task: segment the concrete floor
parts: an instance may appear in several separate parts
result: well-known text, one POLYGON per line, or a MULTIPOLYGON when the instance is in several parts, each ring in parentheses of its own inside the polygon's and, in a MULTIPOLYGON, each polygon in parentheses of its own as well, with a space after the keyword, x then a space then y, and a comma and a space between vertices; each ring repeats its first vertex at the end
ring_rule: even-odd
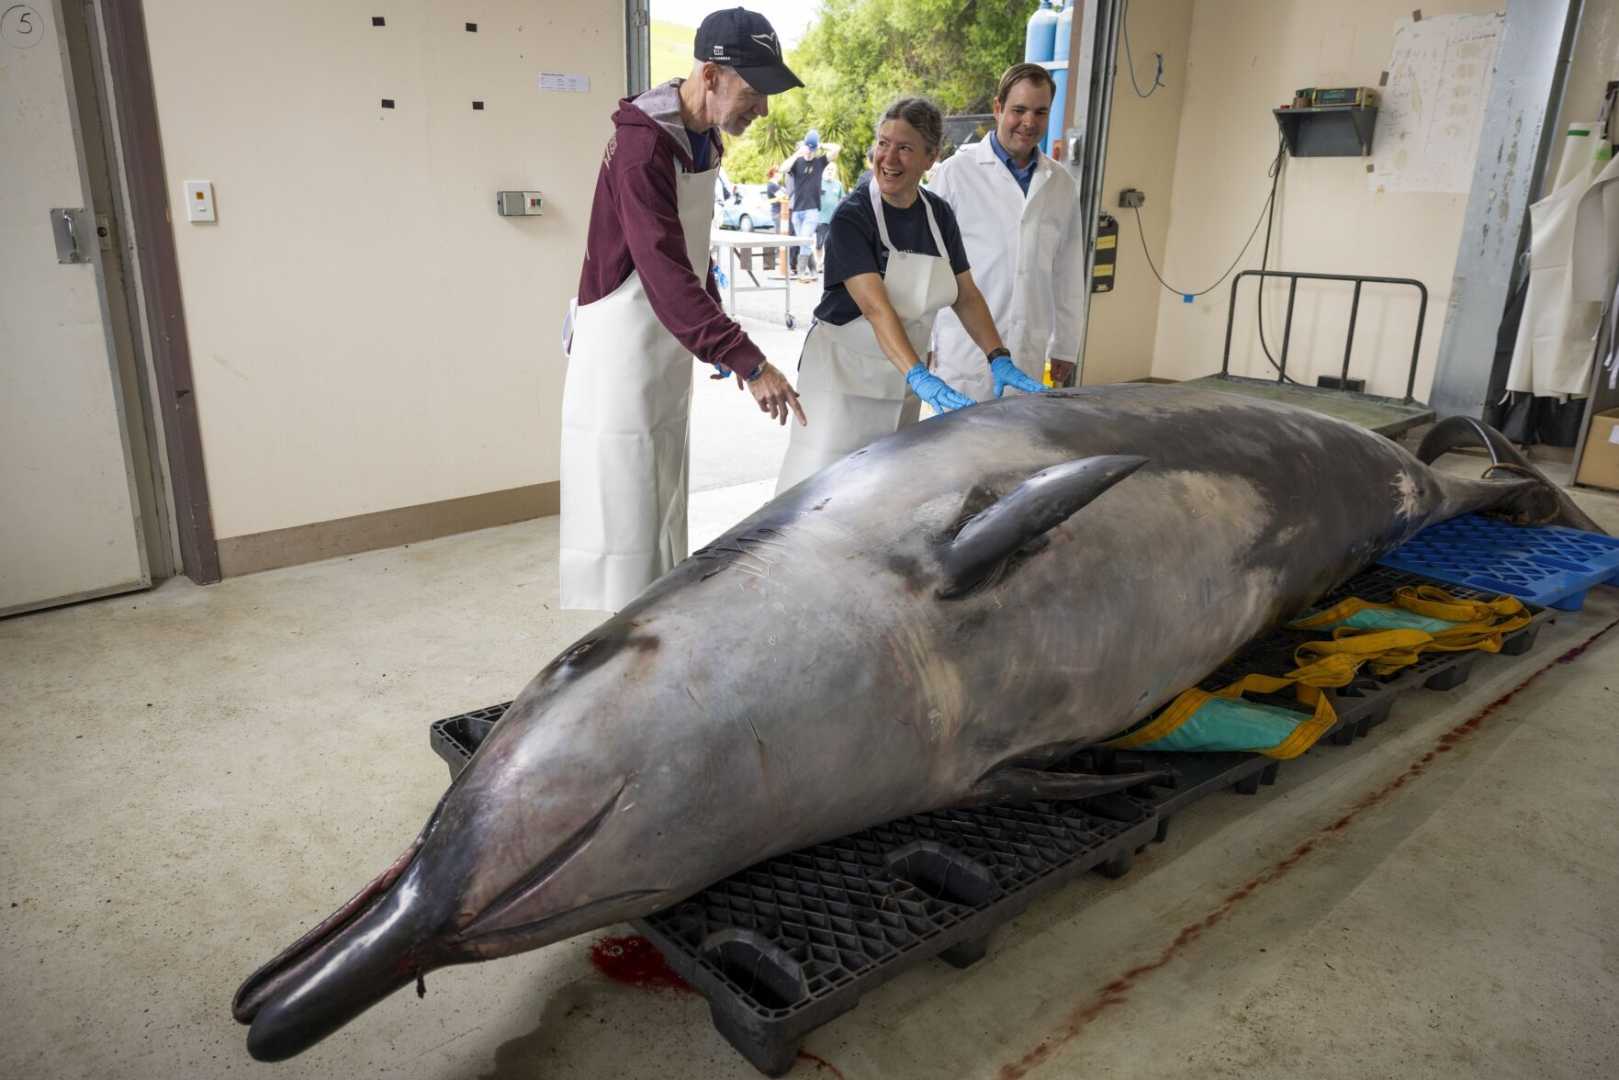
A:
MULTIPOLYGON (((390 1076, 427 1078, 744 1077, 756 1074, 714 1033, 700 997, 613 984, 591 968, 588 936, 510 959, 430 974, 425 1001, 402 991, 305 1056, 272 1068, 249 1060, 228 1003, 242 978, 366 882, 416 834, 448 778, 427 744, 430 720, 506 699, 597 617, 556 608, 556 518, 198 587, 173 581, 150 593, 0 621, 0 751, 8 768, 0 797, 0 1077, 390 1076)), ((1043 900, 995 937, 988 958, 965 973, 931 962, 870 994, 857 1010, 815 1033, 805 1048, 837 1069, 801 1061, 794 1076, 1179 1078, 1604 1077, 1619 1075, 1619 651, 1619 629, 1564 664, 1553 661, 1619 619, 1619 590, 1599 589, 1522 659, 1487 658, 1460 691, 1407 698, 1373 738, 1295 761, 1259 797, 1218 796, 1201 804, 1116 883, 1093 876, 1043 900), (1544 667, 1545 671, 1410 781, 1390 789, 1444 735, 1544 667)), ((713 534, 770 494, 768 479, 694 498, 694 540, 713 534)), ((1619 533, 1619 499, 1581 495, 1591 512, 1619 533)))
MULTIPOLYGON (((733 379, 723 383, 709 378, 711 366, 697 363, 691 431, 691 491, 699 493, 769 480, 772 488, 787 447, 788 432, 759 412, 750 395, 739 389, 733 379)), ((821 291, 819 285, 792 285, 791 297, 796 329, 786 329, 782 316, 782 299, 780 293, 743 293, 736 296, 739 322, 772 363, 796 385, 798 361, 821 291)))

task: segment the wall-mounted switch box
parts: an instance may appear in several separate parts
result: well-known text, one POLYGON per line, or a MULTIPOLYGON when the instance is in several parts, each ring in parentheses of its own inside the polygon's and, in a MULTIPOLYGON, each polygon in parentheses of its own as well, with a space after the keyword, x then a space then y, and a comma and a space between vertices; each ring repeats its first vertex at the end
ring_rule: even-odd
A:
POLYGON ((185 183, 186 216, 188 221, 196 223, 208 223, 217 222, 214 199, 211 182, 203 180, 192 180, 185 183))
POLYGON ((534 191, 502 191, 497 193, 497 212, 503 216, 537 216, 542 213, 543 203, 541 193, 534 191))
POLYGON ((1120 208, 1136 209, 1144 205, 1146 195, 1138 189, 1128 188, 1121 190, 1119 197, 1119 204, 1120 208))

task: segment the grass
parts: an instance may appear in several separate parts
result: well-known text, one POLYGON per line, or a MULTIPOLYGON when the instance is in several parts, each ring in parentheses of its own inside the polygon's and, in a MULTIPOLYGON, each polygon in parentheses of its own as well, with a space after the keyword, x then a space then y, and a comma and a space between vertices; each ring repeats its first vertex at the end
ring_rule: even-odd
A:
POLYGON ((695 28, 653 19, 650 28, 650 53, 649 62, 651 84, 656 85, 676 77, 683 77, 689 74, 693 63, 693 46, 695 35, 695 28))

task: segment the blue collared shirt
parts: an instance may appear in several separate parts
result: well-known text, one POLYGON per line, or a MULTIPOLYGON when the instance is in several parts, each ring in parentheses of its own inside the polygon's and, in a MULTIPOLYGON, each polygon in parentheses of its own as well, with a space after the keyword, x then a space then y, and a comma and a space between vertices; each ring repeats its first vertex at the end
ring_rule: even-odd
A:
POLYGON ((988 137, 993 152, 1008 169, 1026 196, 1038 162, 1038 149, 1030 157, 1027 166, 1020 168, 1014 163, 1009 154, 1001 145, 995 132, 991 130, 988 137))

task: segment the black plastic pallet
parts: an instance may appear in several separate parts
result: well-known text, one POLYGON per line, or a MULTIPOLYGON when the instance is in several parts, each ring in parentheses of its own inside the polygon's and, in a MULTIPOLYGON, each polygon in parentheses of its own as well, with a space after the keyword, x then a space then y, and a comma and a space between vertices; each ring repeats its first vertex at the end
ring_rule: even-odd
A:
MULTIPOLYGON (((1229 789, 1248 795, 1276 780, 1282 762, 1249 753, 1155 753, 1090 749, 1054 767, 1059 770, 1125 774, 1170 766, 1173 784, 1142 784, 1122 794, 1075 803, 1045 803, 937 811, 891 822, 759 863, 635 924, 659 949, 673 969, 708 999, 714 1025, 741 1054, 768 1076, 788 1072, 807 1033, 854 1007, 864 993, 934 956, 963 968, 985 955, 991 931, 1020 914, 1038 897, 1090 870, 1121 877, 1148 842, 1165 840, 1171 819, 1208 794, 1229 789)), ((1445 691, 1468 680, 1478 653, 1437 654, 1387 679, 1365 677, 1331 693, 1340 719, 1323 741, 1346 745, 1387 718, 1396 695, 1421 686, 1445 691)), ((1280 674, 1291 668, 1293 649, 1310 635, 1280 629, 1243 649, 1203 684, 1210 689, 1250 673, 1280 674)), ((432 746, 456 776, 507 705, 499 705, 434 723, 432 746)), ((1386 602, 1401 585, 1430 583, 1416 575, 1381 567, 1366 571, 1322 602, 1329 603, 1350 595, 1386 602)), ((1535 611, 1532 623, 1509 637, 1502 652, 1515 656, 1528 650, 1551 612, 1535 611)), ((1484 599, 1480 591, 1446 586, 1455 595, 1484 599)), ((1275 696, 1270 703, 1303 710, 1291 697, 1275 696)))

